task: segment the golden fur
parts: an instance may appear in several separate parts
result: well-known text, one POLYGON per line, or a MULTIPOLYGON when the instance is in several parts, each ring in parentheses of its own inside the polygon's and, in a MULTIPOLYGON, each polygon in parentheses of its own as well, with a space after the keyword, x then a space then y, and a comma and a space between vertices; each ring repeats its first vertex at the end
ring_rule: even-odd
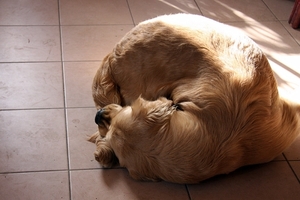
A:
POLYGON ((93 88, 93 96, 97 109, 102 108, 98 124, 99 130, 89 140, 97 144, 95 155, 96 159, 105 167, 111 167, 118 163, 122 166, 127 168, 133 178, 139 180, 162 180, 179 183, 195 183, 219 174, 228 173, 242 166, 267 162, 272 160, 282 152, 293 142, 300 132, 300 109, 299 105, 289 103, 279 97, 275 78, 266 57, 256 44, 245 35, 230 27, 200 16, 185 14, 179 14, 159 17, 143 22, 131 30, 104 59, 94 79, 93 88))

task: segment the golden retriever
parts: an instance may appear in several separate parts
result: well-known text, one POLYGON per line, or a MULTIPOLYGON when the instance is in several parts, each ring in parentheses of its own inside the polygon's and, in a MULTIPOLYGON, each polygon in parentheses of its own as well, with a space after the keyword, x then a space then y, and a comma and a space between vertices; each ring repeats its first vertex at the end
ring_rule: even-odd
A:
POLYGON ((242 166, 267 162, 272 160, 282 152, 293 142, 300 132, 300 106, 286 101, 279 97, 276 80, 266 57, 257 45, 249 38, 232 27, 219 23, 201 16, 186 14, 178 14, 161 16, 141 23, 124 36, 111 52, 104 59, 94 79, 93 88, 93 97, 98 110, 95 120, 99 129, 89 140, 97 145, 95 157, 104 167, 111 167, 118 163, 122 166, 127 168, 133 178, 139 180, 162 180, 178 183, 196 183, 216 175, 229 173, 242 166))

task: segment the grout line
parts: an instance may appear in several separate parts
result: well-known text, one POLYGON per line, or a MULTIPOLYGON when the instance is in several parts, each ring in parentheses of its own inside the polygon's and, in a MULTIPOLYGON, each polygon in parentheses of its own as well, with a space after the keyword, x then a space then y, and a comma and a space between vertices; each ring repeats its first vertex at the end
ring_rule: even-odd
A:
POLYGON ((55 27, 62 26, 60 27, 73 26, 111 26, 128 25, 133 25, 128 23, 123 23, 117 24, 119 23, 113 24, 71 24, 61 25, 60 23, 57 25, 52 25, 54 24, 46 25, 0 25, 0 27, 53 27, 51 26, 55 27))
POLYGON ((52 27, 56 27, 59 25, 49 24, 51 25, 46 25, 40 24, 42 25, 0 25, 0 27, 49 27, 54 26, 52 27))
POLYGON ((66 109, 78 109, 87 108, 91 108, 96 110, 95 106, 80 106, 76 107, 66 107, 66 109))
POLYGON ((45 108, 4 108, 0 109, 0 112, 4 111, 2 112, 8 111, 6 112, 13 111, 29 111, 46 110, 54 110, 67 109, 65 110, 72 109, 95 109, 95 107, 93 106, 79 106, 77 107, 61 107, 45 108))
POLYGON ((132 26, 132 24, 127 23, 125 24, 77 24, 71 25, 73 24, 69 25, 61 25, 61 27, 74 27, 78 26, 76 27, 82 26, 86 27, 87 26, 132 26))
MULTIPOLYGON (((265 1, 266 0, 261 0, 268 9, 272 14, 275 18, 276 19, 275 21, 280 23, 283 28, 285 29, 295 42, 297 44, 300 46, 300 43, 297 42, 296 38, 294 38, 294 37, 284 25, 284 24, 281 22, 286 20, 280 20, 272 10, 267 4, 265 1)), ((286 22, 288 21, 287 19, 286 22)))
MULTIPOLYGON (((35 64, 44 63, 42 64, 51 63, 60 63, 63 61, 59 60, 61 61, 20 61, 4 62, 0 62, 0 64, 35 64)), ((78 62, 102 62, 102 60, 67 60, 62 62, 65 62, 63 63, 78 62)))
POLYGON ((63 95, 64 111, 65 127, 66 145, 67 160, 68 176, 68 181, 69 195, 69 199, 71 200, 72 198, 72 188, 71 181, 70 162, 70 154, 69 147, 68 120, 67 108, 66 95, 66 77, 64 64, 63 49, 63 36, 61 22, 61 17, 60 0, 57 0, 58 11, 59 29, 60 50, 60 52, 62 73, 63 95))
POLYGON ((190 200, 192 200, 189 190, 188 185, 186 183, 185 186, 189 199, 190 200))
POLYGON ((300 184, 300 180, 297 175, 290 163, 288 159, 287 158, 283 152, 282 154, 286 161, 293 173, 295 177, 298 181, 299 185, 300 184))
POLYGON ((275 14, 272 10, 267 4, 267 2, 266 4, 264 0, 261 0, 261 1, 268 9, 274 17, 275 17, 276 21, 280 21, 279 20, 275 14))
POLYGON ((62 172, 81 171, 98 170, 123 170, 127 169, 122 167, 108 168, 104 168, 99 166, 99 168, 93 168, 71 169, 57 169, 41 170, 36 170, 20 171, 14 171, 0 172, 0 175, 14 174, 18 174, 33 173, 39 173, 56 172, 62 172))
POLYGON ((104 168, 99 166, 99 168, 94 168, 96 167, 92 168, 88 168, 76 169, 71 169, 69 170, 73 172, 76 171, 85 171, 100 170, 127 170, 126 168, 122 167, 107 168, 104 168))
POLYGON ((126 0, 129 12, 134 26, 136 26, 136 24, 134 20, 132 12, 130 8, 130 6, 128 0, 126 0))
POLYGON ((27 171, 14 171, 8 172, 10 171, 6 172, 0 172, 0 175, 13 174, 18 174, 33 173, 39 173, 54 172, 66 172, 69 170, 67 169, 57 169, 55 170, 37 170, 29 171, 31 170, 27 171))
POLYGON ((64 107, 55 107, 51 108, 6 108, 0 109, 1 113, 3 111, 28 111, 33 110, 31 111, 38 110, 51 110, 64 109, 64 107))
POLYGON ((204 15, 200 7, 196 1, 197 0, 194 0, 194 2, 198 9, 201 15, 204 16, 204 15))
POLYGON ((14 61, 10 62, 0 62, 0 64, 15 64, 13 63, 20 64, 26 64, 31 63, 31 64, 46 63, 59 63, 62 61, 14 61))
POLYGON ((286 31, 294 41, 294 42, 300 46, 300 42, 299 44, 296 39, 285 26, 283 23, 284 20, 278 20, 278 21, 281 25, 286 31))

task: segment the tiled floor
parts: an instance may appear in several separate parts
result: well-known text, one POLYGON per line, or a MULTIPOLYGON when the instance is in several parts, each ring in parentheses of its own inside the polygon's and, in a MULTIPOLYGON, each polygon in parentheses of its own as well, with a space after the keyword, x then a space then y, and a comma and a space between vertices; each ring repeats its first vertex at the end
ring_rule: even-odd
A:
POLYGON ((102 169, 93 157, 95 146, 85 140, 89 134, 95 132, 97 128, 93 121, 95 110, 91 95, 91 82, 101 60, 125 33, 141 21, 162 14, 183 12, 203 15, 237 27, 243 30, 258 43, 268 56, 279 83, 279 89, 282 94, 291 96, 300 103, 300 32, 291 28, 287 21, 294 2, 289 0, 161 0, 0 0, 0 200, 27 199, 177 199, 300 199, 300 137, 293 145, 274 161, 267 164, 243 168, 228 175, 219 176, 195 185, 181 185, 162 182, 136 182, 129 177, 125 169, 102 169))

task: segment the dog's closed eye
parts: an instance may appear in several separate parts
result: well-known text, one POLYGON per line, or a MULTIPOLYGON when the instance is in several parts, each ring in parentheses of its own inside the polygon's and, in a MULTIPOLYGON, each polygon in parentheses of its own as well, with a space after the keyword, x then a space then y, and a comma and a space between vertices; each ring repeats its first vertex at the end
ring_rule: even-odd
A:
POLYGON ((184 111, 180 103, 176 103, 178 104, 174 104, 173 107, 175 107, 176 111, 184 111))

